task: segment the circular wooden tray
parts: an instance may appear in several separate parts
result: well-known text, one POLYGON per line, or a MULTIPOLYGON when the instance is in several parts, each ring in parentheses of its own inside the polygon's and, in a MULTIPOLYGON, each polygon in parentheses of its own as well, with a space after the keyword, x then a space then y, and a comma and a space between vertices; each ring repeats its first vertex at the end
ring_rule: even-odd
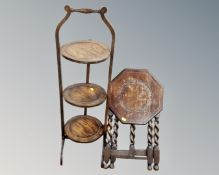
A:
POLYGON ((87 83, 78 83, 80 84, 75 84, 68 87, 64 90, 63 96, 65 100, 65 101, 72 105, 80 107, 92 107, 97 106, 101 104, 105 101, 106 97, 106 93, 104 89, 101 87, 95 84, 87 83))
POLYGON ((107 59, 110 55, 110 51, 106 46, 102 44, 91 40, 87 40, 87 41, 74 42, 72 43, 66 44, 61 47, 61 53, 63 57, 71 61, 75 61, 75 62, 88 64, 97 63, 101 62, 107 59))
POLYGON ((65 134, 67 137, 68 138, 76 142, 85 143, 89 143, 94 141, 101 137, 103 134, 103 126, 101 122, 96 118, 86 115, 87 116, 81 115, 74 117, 67 121, 67 122, 65 125, 65 134))

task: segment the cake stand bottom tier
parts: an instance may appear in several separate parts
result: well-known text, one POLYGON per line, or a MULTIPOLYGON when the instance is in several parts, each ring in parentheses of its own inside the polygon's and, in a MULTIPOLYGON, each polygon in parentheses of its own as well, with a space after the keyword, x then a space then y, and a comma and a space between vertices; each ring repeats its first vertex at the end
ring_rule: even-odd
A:
POLYGON ((101 122, 101 121, 94 117, 86 115, 81 115, 73 117, 70 120, 69 119, 65 125, 65 136, 73 141, 81 143, 88 143, 93 142, 100 138, 103 134, 103 126, 101 122))

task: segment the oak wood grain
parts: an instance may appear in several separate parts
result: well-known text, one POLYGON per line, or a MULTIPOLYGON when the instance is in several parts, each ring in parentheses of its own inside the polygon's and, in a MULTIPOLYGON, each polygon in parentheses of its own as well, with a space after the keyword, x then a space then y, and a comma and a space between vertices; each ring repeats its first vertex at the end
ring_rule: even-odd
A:
POLYGON ((122 123, 131 124, 145 124, 152 118, 162 110, 163 104, 163 89, 161 86, 146 69, 124 69, 119 75, 114 78, 110 85, 109 105, 114 114, 119 118, 122 123))
POLYGON ((75 61, 75 62, 88 64, 97 63, 101 62, 109 58, 110 54, 110 50, 104 44, 90 40, 86 40, 88 41, 82 41, 70 43, 66 44, 61 47, 61 55, 65 58, 71 61, 75 61))
POLYGON ((74 117, 69 120, 68 121, 65 125, 65 133, 66 137, 76 142, 85 143, 89 143, 94 141, 101 137, 103 133, 103 126, 101 122, 96 118, 91 116, 85 115, 87 116, 81 115, 74 117))
POLYGON ((64 90, 63 96, 66 102, 75 106, 82 107, 93 107, 101 104, 105 101, 106 97, 106 93, 104 89, 98 85, 90 83, 78 83, 80 84, 75 84, 68 87, 64 90))

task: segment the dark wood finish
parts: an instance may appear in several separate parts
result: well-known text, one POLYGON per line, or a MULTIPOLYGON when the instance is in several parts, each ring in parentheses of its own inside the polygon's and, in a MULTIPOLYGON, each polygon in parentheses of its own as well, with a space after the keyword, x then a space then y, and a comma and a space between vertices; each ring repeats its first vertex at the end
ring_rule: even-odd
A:
POLYGON ((147 152, 148 164, 148 170, 151 171, 152 170, 153 158, 154 154, 153 156, 153 147, 152 146, 148 146, 147 148, 147 152))
MULTIPOLYGON (((163 90, 159 83, 154 79, 147 70, 127 69, 123 71, 111 82, 113 60, 115 41, 115 32, 112 26, 105 16, 107 9, 104 7, 99 10, 87 9, 88 8, 79 9, 75 9, 68 6, 65 6, 66 15, 57 26, 56 31, 56 37, 57 59, 59 84, 60 104, 62 135, 62 144, 60 162, 62 165, 62 158, 65 138, 67 138, 73 141, 83 143, 87 143, 95 141, 103 135, 103 149, 101 166, 113 168, 116 158, 135 159, 148 159, 149 169, 152 169, 152 165, 154 162, 154 169, 159 170, 159 164, 160 153, 158 145, 158 136, 154 148, 152 143, 146 150, 138 150, 134 148, 135 139, 134 127, 132 127, 130 138, 131 142, 129 150, 117 150, 117 136, 119 135, 112 130, 118 131, 118 127, 112 125, 112 120, 108 118, 108 113, 111 109, 118 118, 116 119, 126 124, 146 124, 162 110, 163 102, 163 90), (88 40, 66 44, 60 47, 59 34, 60 29, 73 12, 85 13, 83 14, 95 13, 99 13, 103 21, 111 33, 112 37, 111 48, 109 49, 104 45, 94 41, 88 40), (61 67, 61 55, 65 58, 71 61, 87 64, 86 83, 82 84, 73 85, 67 88, 63 91, 61 67), (96 85, 90 87, 89 79, 90 73, 90 64, 98 63, 107 59, 110 58, 108 74, 108 80, 107 93, 100 87, 96 85), (77 116, 72 118, 64 125, 64 115, 63 98, 70 104, 84 108, 84 115, 77 116), (105 112, 104 127, 98 119, 87 115, 87 107, 97 106, 105 101, 107 99, 105 112), (109 138, 106 137, 107 131, 109 131, 109 138), (106 94, 109 96, 106 98, 106 94)), ((158 127, 157 134, 159 129, 158 127)))
POLYGON ((113 79, 110 86, 109 105, 114 114, 119 118, 122 123, 129 124, 145 124, 152 118, 162 110, 163 102, 163 89, 160 84, 156 81, 148 71, 144 69, 143 70, 137 69, 124 69, 117 77, 113 79))
POLYGON ((93 107, 101 104, 105 101, 106 97, 106 93, 104 89, 101 87, 95 84, 87 83, 82 83, 78 84, 75 84, 68 87, 64 90, 63 96, 66 102, 67 102, 72 105, 80 107, 93 107))
MULTIPOLYGON (((115 40, 115 32, 111 24, 106 17, 105 14, 107 12, 107 8, 105 7, 100 8, 102 9, 96 10, 84 8, 80 9, 74 9, 67 5, 68 6, 65 6, 66 15, 64 17, 59 23, 56 28, 55 34, 56 44, 57 59, 58 73, 59 87, 60 107, 61 126, 62 136, 62 140, 63 142, 61 150, 61 165, 62 163, 62 156, 64 144, 64 141, 66 137, 65 132, 64 117, 63 90, 62 74, 61 55, 60 33, 60 31, 62 27, 69 18, 71 14, 77 12, 86 14, 93 13, 98 13, 100 16, 103 22, 109 30, 111 34, 111 46, 109 52, 109 56, 110 60, 109 64, 108 75, 107 94, 109 93, 109 85, 111 81, 114 54, 115 40)), ((106 126, 107 122, 107 116, 109 108, 108 103, 109 105, 108 99, 107 97, 105 112, 104 125, 105 126, 106 126)), ((103 140, 103 150, 106 144, 105 142, 106 138, 106 134, 104 131, 103 140)), ((87 110, 85 106, 84 113, 85 114, 87 114, 87 110)), ((103 164, 103 160, 102 158, 101 167, 103 164)), ((103 154, 102 157, 103 159, 103 154)))
MULTIPOLYGON (((105 14, 107 12, 107 8, 103 7, 102 9, 101 7, 100 13, 101 19, 102 19, 104 23, 110 31, 111 33, 111 41, 110 58, 110 62, 108 72, 108 77, 107 90, 107 94, 109 94, 110 90, 110 83, 112 78, 112 74, 113 62, 114 56, 115 40, 115 36, 116 38, 115 32, 111 24, 106 17, 105 14)), ((105 115, 104 124, 104 130, 105 132, 106 130, 107 123, 108 119, 109 103, 109 98, 107 98, 106 101, 105 115)), ((103 138, 102 151, 105 147, 107 145, 106 142, 107 136, 106 138, 106 134, 108 133, 104 132, 103 138)), ((102 152, 101 166, 103 169, 104 161, 104 151, 103 151, 102 152)))
POLYGON ((61 149, 60 156, 60 165, 63 165, 63 151, 64 147, 65 139, 62 139, 61 149))
POLYGON ((101 122, 96 118, 89 116, 80 115, 72 118, 66 123, 65 128, 65 133, 66 137, 76 142, 85 143, 89 143, 94 141, 101 137, 103 133, 103 126, 101 122))
POLYGON ((107 145, 104 149, 104 161, 107 162, 111 159, 110 158, 111 154, 110 156, 111 149, 109 144, 107 144, 107 145))
MULTIPOLYGON (((108 86, 109 88, 109 83, 111 80, 112 68, 113 64, 113 60, 115 41, 115 32, 112 26, 105 16, 106 11, 107 13, 107 8, 105 7, 100 8, 102 9, 96 10, 83 8, 81 9, 74 9, 72 8, 68 5, 67 4, 64 8, 66 12, 66 14, 63 19, 59 22, 56 28, 55 33, 56 46, 57 60, 58 73, 59 87, 60 110, 61 122, 61 126, 62 140, 65 139, 64 132, 64 114, 63 95, 63 89, 62 74, 61 59, 60 32, 61 29, 65 23, 69 18, 73 12, 77 12, 86 14, 91 13, 99 13, 102 20, 111 33, 112 39, 111 43, 110 56, 109 72, 108 77, 108 86)), ((106 112, 107 110, 109 108, 106 108, 106 112)), ((105 117, 106 119, 106 114, 105 117)))
POLYGON ((155 146, 154 149, 154 170, 157 171, 159 170, 160 154, 160 151, 158 146, 155 146))
MULTIPOLYGON (((87 64, 86 75, 86 83, 89 83, 90 77, 90 64, 87 64)), ((84 110, 84 115, 87 115, 87 107, 85 107, 84 110)))
MULTIPOLYGON (((58 74, 59 90, 59 94, 60 110, 61 126, 62 142, 63 144, 65 138, 64 131, 64 113, 63 96, 63 89, 62 72, 61 60, 60 45, 60 41, 59 34, 60 30, 63 25, 68 19, 70 17, 71 13, 67 12, 63 19, 59 22, 56 28, 55 32, 56 48, 57 62, 58 74)), ((60 160, 60 164, 62 165, 62 163, 60 160)), ((64 150, 61 150, 61 154, 63 151, 64 150)), ((62 158, 62 155, 61 156, 62 158)))
POLYGON ((89 64, 102 62, 108 58, 109 58, 110 54, 110 50, 104 44, 96 42, 91 40, 87 40, 87 41, 74 42, 72 43, 66 44, 61 47, 61 53, 63 57, 71 61, 88 64, 89 62, 89 64))
POLYGON ((87 64, 86 75, 86 83, 89 83, 90 79, 90 64, 87 64))
POLYGON ((105 7, 103 7, 99 10, 95 10, 87 8, 76 9, 69 7, 71 6, 66 5, 64 8, 67 13, 77 12, 87 14, 92 13, 96 13, 105 14, 107 12, 107 8, 105 7))

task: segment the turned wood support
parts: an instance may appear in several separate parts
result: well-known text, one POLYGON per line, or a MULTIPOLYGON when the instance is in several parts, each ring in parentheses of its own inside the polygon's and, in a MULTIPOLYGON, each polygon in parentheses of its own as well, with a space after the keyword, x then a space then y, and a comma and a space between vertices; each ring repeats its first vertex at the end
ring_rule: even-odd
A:
MULTIPOLYGON (((113 150, 117 150, 117 145, 118 131, 119 126, 118 122, 120 121, 118 119, 115 115, 114 120, 113 131, 112 140, 112 144, 111 149, 113 150)), ((114 168, 114 164, 116 160, 116 157, 112 156, 111 157, 111 161, 110 168, 112 169, 114 168)))
POLYGON ((157 115, 156 117, 155 115, 154 124, 154 146, 153 150, 154 158, 154 170, 158 171, 159 169, 160 156, 159 141, 159 115, 157 115))
POLYGON ((147 136, 148 144, 147 149, 148 165, 148 170, 150 171, 152 170, 153 158, 153 140, 154 136, 153 125, 153 120, 150 120, 148 123, 148 132, 147 136))
POLYGON ((134 124, 131 124, 130 127, 130 139, 129 154, 132 156, 136 155, 135 154, 135 129, 136 129, 134 124))

